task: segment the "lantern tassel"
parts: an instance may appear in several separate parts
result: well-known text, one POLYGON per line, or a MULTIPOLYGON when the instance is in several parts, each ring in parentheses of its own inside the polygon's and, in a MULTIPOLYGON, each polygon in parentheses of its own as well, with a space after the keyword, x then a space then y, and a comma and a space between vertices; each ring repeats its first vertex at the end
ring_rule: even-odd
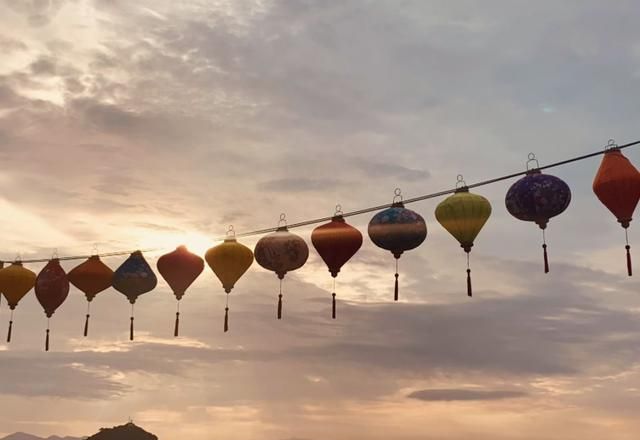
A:
POLYGON ((280 292, 278 298, 277 315, 277 319, 282 319, 282 279, 280 279, 280 292))
POLYGON ((174 327, 174 337, 178 337, 179 335, 179 322, 180 322, 179 318, 180 314, 179 307, 180 304, 178 300, 177 305, 176 317, 174 327))
POLYGON ((228 332, 229 328, 229 292, 227 292, 226 295, 225 313, 224 320, 224 333, 228 332))
POLYGON ((332 293, 332 319, 336 319, 336 292, 332 293))
POLYGON ((398 280, 399 276, 398 269, 398 260, 396 257, 396 269, 395 278, 394 297, 394 301, 398 301, 399 297, 399 289, 398 280))
POLYGON ((133 341, 134 339, 134 305, 132 304, 131 314, 130 319, 130 341, 133 341))
POLYGON ((7 343, 10 343, 11 341, 12 333, 13 315, 13 311, 12 309, 9 324, 7 336, 7 343))
POLYGON ((466 268, 467 276, 467 293, 468 297, 472 297, 472 291, 471 272, 469 262, 469 252, 467 252, 467 270, 466 268))
POLYGON ((45 351, 47 352, 49 351, 50 341, 50 333, 49 322, 49 318, 47 321, 46 337, 45 342, 45 351))
POLYGON ((544 229, 542 230, 543 238, 543 243, 542 248, 543 248, 544 268, 544 273, 549 273, 549 264, 547 251, 547 247, 545 233, 544 229))
POLYGON ((632 263, 630 251, 630 247, 628 239, 628 230, 629 229, 625 228, 625 232, 626 244, 625 248, 626 250, 626 256, 627 268, 628 276, 632 276, 632 263))
POLYGON ((88 302, 87 305, 87 310, 84 327, 84 331, 83 333, 84 337, 87 337, 88 336, 88 332, 90 315, 90 302, 88 302))

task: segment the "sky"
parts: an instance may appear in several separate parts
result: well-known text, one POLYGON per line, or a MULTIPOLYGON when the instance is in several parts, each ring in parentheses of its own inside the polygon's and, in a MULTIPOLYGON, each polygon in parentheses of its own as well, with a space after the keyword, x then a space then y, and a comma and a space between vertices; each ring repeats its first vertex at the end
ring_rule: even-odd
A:
MULTIPOLYGON (((276 226, 281 212, 292 222, 332 215, 337 202, 347 211, 391 202, 396 186, 406 198, 450 188, 461 173, 468 183, 525 169, 527 153, 534 152, 542 165, 602 149, 611 137, 621 144, 638 140, 637 117, 640 106, 640 5, 634 1, 430 1, 110 0, 0 0, 0 204, 1 210, 0 259, 9 260, 151 248, 163 249, 144 254, 154 268, 157 257, 183 243, 202 255, 232 223, 238 232, 276 226)), ((466 298, 464 252, 433 218, 437 199, 410 205, 426 219, 429 232, 425 244, 400 259, 400 302, 392 302, 394 258, 368 240, 337 277, 338 320, 330 319, 331 276, 313 249, 305 267, 285 277, 283 321, 275 320, 278 278, 255 263, 230 294, 230 333, 221 331, 226 295, 208 268, 181 300, 181 338, 172 338, 175 299, 164 282, 136 303, 136 341, 128 341, 129 303, 111 288, 93 301, 90 336, 82 338, 86 301, 75 288, 52 319, 52 351, 43 352, 45 317, 32 292, 16 308, 12 344, 0 344, 0 436, 19 430, 39 435, 87 435, 131 419, 162 439, 333 440, 475 440, 636 439, 640 428, 640 299, 638 278, 625 276, 623 230, 590 189, 599 157, 549 171, 569 183, 574 198, 565 214, 551 220, 547 232, 552 272, 542 273, 540 232, 535 225, 511 218, 503 204, 509 181, 476 189, 493 203, 493 215, 476 241, 471 257, 475 297, 466 298)), ((364 233, 371 214, 348 219, 364 233)), ((0 332, 8 323, 6 303, 0 306, 0 332)), ((311 227, 294 230, 310 244, 311 227)), ((627 149, 624 154, 639 164, 640 152, 627 149)), ((633 252, 639 239, 632 223, 630 238, 633 252)), ((104 259, 114 270, 125 257, 104 259)), ((258 237, 241 240, 252 248, 258 237)), ((80 262, 63 262, 68 271, 80 262)))

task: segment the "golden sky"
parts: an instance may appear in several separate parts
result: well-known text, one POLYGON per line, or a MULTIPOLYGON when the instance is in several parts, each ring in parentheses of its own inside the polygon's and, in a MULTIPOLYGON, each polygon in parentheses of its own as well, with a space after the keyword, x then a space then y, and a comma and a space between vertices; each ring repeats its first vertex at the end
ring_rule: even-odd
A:
MULTIPOLYGON (((144 0, 135 2, 86 0, 0 1, 0 166, 1 260, 79 254, 153 247, 164 249, 145 254, 154 268, 158 256, 182 243, 201 255, 232 223, 238 232, 275 226, 282 211, 290 222, 332 215, 337 202, 347 211, 391 202, 395 186, 408 197, 453 187, 457 173, 471 182, 524 169, 528 152, 535 152, 542 164, 601 149, 612 136, 620 143, 637 140, 640 64, 639 6, 634 2, 401 1, 144 0)), ((46 318, 32 293, 17 307, 12 344, 0 344, 0 436, 21 430, 39 435, 88 435, 100 428, 133 420, 162 439, 370 440, 383 439, 635 440, 640 429, 640 302, 637 279, 625 277, 623 231, 591 191, 599 158, 552 170, 572 186, 573 200, 567 212, 551 221, 547 232, 552 272, 543 275, 538 227, 512 219, 503 206, 509 181, 477 189, 493 204, 493 214, 473 249, 474 299, 465 297, 465 254, 432 216, 437 200, 410 205, 425 217, 430 232, 424 244, 400 259, 400 303, 392 303, 394 259, 366 239, 362 249, 338 276, 338 320, 330 320, 331 277, 314 250, 304 268, 286 276, 284 320, 275 320, 277 278, 255 264, 231 293, 231 332, 223 334, 224 292, 208 268, 183 298, 181 338, 172 338, 175 300, 164 282, 136 303, 136 342, 128 342, 129 303, 113 289, 100 294, 93 303, 90 338, 82 338, 86 302, 75 288, 52 320, 52 352, 42 352, 46 318)), ((369 214, 348 220, 365 233, 369 214)), ((0 308, 0 330, 8 323, 5 301, 0 308)), ((625 154, 638 164, 640 153, 626 149, 625 154)), ((124 258, 104 259, 114 269, 124 258)), ((309 243, 310 227, 297 230, 309 243)))

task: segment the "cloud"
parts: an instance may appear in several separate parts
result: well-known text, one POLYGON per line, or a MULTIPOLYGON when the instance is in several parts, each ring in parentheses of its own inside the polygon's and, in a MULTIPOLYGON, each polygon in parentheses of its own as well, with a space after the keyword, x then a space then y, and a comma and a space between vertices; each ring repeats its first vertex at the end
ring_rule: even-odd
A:
POLYGON ((406 397, 419 400, 435 402, 444 401, 487 401, 519 398, 527 396, 526 392, 511 390, 481 390, 459 389, 426 389, 413 392, 406 397))

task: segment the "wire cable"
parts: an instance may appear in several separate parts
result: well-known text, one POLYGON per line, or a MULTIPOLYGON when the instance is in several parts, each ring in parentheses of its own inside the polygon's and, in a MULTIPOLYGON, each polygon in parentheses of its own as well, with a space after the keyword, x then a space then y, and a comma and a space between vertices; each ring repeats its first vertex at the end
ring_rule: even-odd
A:
MULTIPOLYGON (((604 149, 595 152, 571 158, 535 168, 538 170, 543 170, 561 166, 571 163, 580 161, 605 154, 609 149, 604 149)), ((469 189, 483 186, 507 180, 527 174, 530 170, 522 171, 466 185, 469 189)), ((404 205, 439 197, 455 193, 457 188, 453 188, 403 200, 404 205)), ((388 208, 393 204, 390 203, 342 213, 342 217, 350 217, 373 212, 388 208)), ((327 216, 303 221, 287 225, 288 229, 298 228, 326 222, 331 220, 334 216, 327 216)), ((267 234, 276 231, 279 227, 272 227, 235 234, 236 237, 248 237, 267 234)), ((101 257, 106 257, 121 256, 130 254, 135 251, 118 251, 105 253, 95 254, 101 257)), ((86 259, 92 255, 79 255, 77 256, 56 257, 60 260, 68 261, 86 259)), ((40 258, 36 259, 18 260, 24 263, 39 263, 48 262, 51 258, 40 258)), ((619 150, 635 146, 640 144, 640 140, 614 147, 619 150)), ((163 250, 162 248, 153 248, 149 249, 142 249, 141 252, 151 252, 163 250)), ((212 241, 222 241, 226 237, 217 237, 212 241)))

